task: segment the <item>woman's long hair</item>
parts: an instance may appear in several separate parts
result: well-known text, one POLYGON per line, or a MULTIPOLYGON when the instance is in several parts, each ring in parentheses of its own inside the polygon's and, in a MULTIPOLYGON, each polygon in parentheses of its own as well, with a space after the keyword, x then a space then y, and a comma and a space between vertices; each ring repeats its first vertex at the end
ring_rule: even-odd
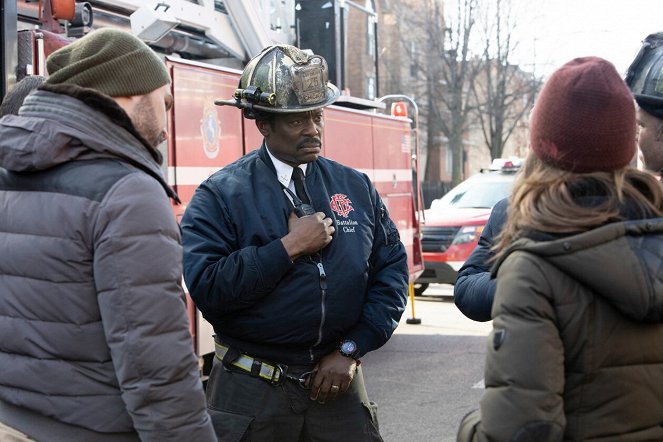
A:
POLYGON ((575 173, 555 168, 543 162, 534 154, 530 153, 514 184, 514 188, 509 202, 508 217, 504 227, 497 239, 495 249, 499 257, 513 241, 533 231, 552 233, 584 232, 605 224, 624 220, 623 209, 625 202, 629 202, 629 208, 639 211, 643 218, 655 216, 663 217, 663 185, 653 176, 629 166, 609 172, 575 173), (601 196, 600 202, 594 205, 581 204, 577 198, 582 196, 601 196))

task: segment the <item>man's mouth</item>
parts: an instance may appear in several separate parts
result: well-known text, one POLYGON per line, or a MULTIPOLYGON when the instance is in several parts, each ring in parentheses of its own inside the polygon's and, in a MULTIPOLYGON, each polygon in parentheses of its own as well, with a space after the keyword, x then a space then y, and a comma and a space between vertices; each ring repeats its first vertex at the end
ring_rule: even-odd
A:
POLYGON ((321 144, 320 140, 314 139, 309 139, 303 141, 299 143, 298 147, 298 151, 300 149, 311 149, 320 148, 321 144))

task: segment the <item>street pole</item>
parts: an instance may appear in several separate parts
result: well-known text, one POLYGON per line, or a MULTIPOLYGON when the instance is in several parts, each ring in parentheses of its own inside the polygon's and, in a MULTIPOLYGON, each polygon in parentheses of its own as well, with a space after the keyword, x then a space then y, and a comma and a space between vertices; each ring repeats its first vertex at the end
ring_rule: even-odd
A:
MULTIPOLYGON (((419 216, 420 223, 424 221, 423 212, 423 208, 421 194, 421 188, 419 180, 419 169, 418 165, 419 145, 419 111, 416 102, 409 96, 401 94, 392 94, 379 97, 377 101, 382 102, 388 100, 405 100, 414 108, 415 138, 415 148, 411 155, 412 167, 414 171, 415 178, 414 183, 416 187, 414 198, 419 216)), ((410 306, 411 304, 411 318, 406 319, 406 324, 421 324, 421 319, 415 316, 414 282, 410 282, 408 287, 410 306)))

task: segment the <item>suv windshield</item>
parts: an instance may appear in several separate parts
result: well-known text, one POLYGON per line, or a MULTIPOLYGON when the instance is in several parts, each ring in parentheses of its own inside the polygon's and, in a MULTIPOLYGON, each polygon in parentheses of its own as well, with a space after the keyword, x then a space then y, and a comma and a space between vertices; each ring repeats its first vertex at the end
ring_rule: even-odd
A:
POLYGON ((491 208, 500 200, 509 196, 515 179, 515 174, 505 174, 498 172, 492 172, 476 175, 459 184, 438 200, 433 201, 431 209, 447 206, 451 206, 457 208, 491 208))

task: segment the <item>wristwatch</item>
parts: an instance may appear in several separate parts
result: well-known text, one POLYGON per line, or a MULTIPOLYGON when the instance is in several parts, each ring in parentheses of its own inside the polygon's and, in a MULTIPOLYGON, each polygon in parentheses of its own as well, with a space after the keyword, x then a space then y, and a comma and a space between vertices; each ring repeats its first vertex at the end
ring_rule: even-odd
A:
POLYGON ((360 353, 356 343, 351 340, 345 340, 340 343, 339 347, 339 351, 341 355, 357 360, 358 360, 359 354, 360 353))

